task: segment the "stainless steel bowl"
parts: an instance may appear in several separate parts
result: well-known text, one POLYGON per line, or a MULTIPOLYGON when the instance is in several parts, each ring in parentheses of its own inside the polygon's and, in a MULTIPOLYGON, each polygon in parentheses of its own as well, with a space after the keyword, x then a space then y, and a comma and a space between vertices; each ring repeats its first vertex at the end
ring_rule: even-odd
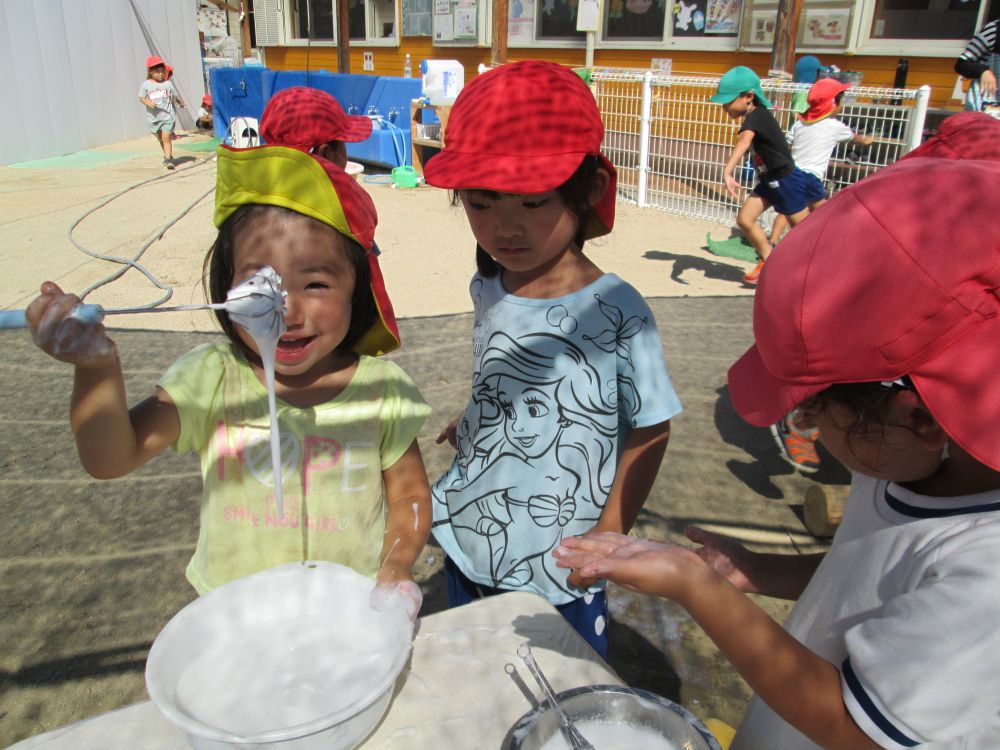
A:
MULTIPOLYGON (((679 750, 721 750, 720 746, 708 730, 694 715, 674 702, 644 690, 610 685, 596 685, 575 688, 556 694, 558 702, 573 721, 593 720, 649 728, 676 745, 679 750)), ((521 717, 509 731, 502 746, 502 750, 537 750, 560 730, 558 720, 546 701, 521 717)))

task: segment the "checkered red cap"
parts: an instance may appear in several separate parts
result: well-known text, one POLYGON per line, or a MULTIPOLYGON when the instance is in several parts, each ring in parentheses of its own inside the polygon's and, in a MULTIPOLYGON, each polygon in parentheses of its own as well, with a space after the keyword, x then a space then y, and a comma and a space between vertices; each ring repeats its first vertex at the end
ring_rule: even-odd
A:
POLYGON ((604 129, 593 94, 580 77, 570 69, 553 63, 531 60, 507 64, 479 75, 463 88, 453 106, 446 126, 444 148, 426 163, 424 175, 428 184, 447 189, 481 189, 509 193, 530 194, 551 191, 563 185, 574 173, 586 156, 597 155, 610 176, 608 188, 594 208, 592 220, 583 228, 586 239, 608 234, 615 223, 616 169, 600 152, 604 129))
POLYGON ((269 101, 261 117, 260 124, 261 137, 267 144, 291 146, 308 150, 331 141, 357 142, 366 140, 372 133, 372 120, 366 116, 348 116, 333 96, 321 90, 307 87, 291 87, 278 92, 269 101))

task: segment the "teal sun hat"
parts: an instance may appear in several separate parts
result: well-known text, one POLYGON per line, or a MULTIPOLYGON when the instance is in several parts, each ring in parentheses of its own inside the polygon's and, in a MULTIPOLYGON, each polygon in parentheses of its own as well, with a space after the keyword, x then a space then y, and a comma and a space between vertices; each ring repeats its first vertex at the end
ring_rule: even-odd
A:
POLYGON ((743 66, 737 66, 725 73, 719 81, 717 93, 709 98, 712 103, 728 104, 746 92, 753 92, 765 107, 772 108, 772 104, 763 93, 759 76, 750 68, 743 66))

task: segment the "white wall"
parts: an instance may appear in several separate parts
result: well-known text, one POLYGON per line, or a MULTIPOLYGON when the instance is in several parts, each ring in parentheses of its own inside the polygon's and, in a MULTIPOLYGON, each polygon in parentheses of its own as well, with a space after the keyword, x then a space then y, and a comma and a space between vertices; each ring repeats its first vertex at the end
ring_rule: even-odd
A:
POLYGON ((204 92, 197 24, 196 0, 0 0, 0 165, 74 153, 81 150, 142 136, 147 133, 145 112, 138 100, 138 90, 145 77, 145 57, 157 53, 175 68, 174 81, 190 111, 181 114, 181 127, 190 128, 204 92), (144 35, 136 13, 147 25, 154 50, 144 35))

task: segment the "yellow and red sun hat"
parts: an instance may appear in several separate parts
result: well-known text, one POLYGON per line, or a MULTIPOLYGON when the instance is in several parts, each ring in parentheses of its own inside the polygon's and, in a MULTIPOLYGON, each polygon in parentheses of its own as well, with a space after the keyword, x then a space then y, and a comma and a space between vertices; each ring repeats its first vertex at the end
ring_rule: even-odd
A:
POLYGON ((371 291, 378 313, 376 321, 354 346, 355 352, 376 356, 399 349, 400 338, 396 320, 380 269, 374 235, 377 219, 376 209, 369 194, 344 170, 331 162, 295 147, 281 146, 263 146, 246 149, 238 149, 222 145, 217 150, 217 180, 215 202, 214 223, 217 228, 242 205, 261 204, 283 207, 319 221, 359 243, 366 251, 371 277, 371 291))

